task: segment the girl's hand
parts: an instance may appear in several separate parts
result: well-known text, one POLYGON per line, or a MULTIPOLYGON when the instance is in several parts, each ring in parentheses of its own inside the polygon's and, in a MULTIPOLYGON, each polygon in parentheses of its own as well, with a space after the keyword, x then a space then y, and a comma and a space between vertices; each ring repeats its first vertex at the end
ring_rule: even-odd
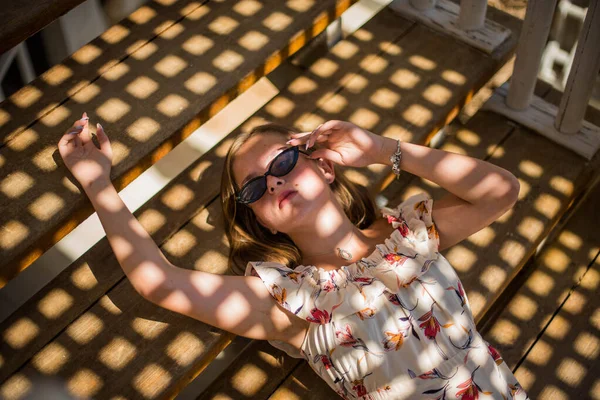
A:
POLYGON ((307 149, 317 143, 323 143, 322 147, 318 148, 311 154, 311 158, 315 159, 322 158, 328 159, 342 166, 357 167, 363 167, 380 162, 379 161, 383 143, 383 138, 359 127, 349 122, 336 120, 330 120, 319 126, 312 132, 292 133, 292 138, 286 144, 297 145, 307 144, 307 149))
POLYGON ((100 124, 97 124, 97 137, 100 145, 100 149, 97 148, 92 139, 88 124, 89 119, 84 112, 82 119, 76 121, 70 129, 63 135, 58 144, 58 148, 64 163, 84 189, 88 189, 94 182, 101 181, 110 182, 110 172, 112 164, 112 149, 109 140, 100 124))

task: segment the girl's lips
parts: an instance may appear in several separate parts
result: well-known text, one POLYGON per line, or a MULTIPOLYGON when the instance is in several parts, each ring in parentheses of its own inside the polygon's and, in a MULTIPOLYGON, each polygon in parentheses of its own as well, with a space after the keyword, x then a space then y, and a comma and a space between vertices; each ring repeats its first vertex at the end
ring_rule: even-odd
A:
POLYGON ((287 202, 291 200, 297 193, 297 191, 292 191, 294 192, 291 192, 282 199, 279 204, 279 208, 283 208, 281 207, 287 202))

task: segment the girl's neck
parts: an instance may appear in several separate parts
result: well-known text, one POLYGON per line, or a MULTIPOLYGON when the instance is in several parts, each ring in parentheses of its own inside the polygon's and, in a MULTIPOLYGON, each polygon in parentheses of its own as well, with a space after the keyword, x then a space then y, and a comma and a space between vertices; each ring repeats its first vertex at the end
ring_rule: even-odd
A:
POLYGON ((369 227, 363 230, 359 230, 358 228, 354 228, 354 234, 348 246, 342 248, 350 252, 352 256, 351 260, 346 260, 339 256, 337 251, 327 254, 316 256, 307 255, 302 258, 301 265, 308 265, 315 266, 324 270, 338 270, 341 266, 352 264, 370 255, 375 249, 376 245, 384 242, 391 234, 390 230, 394 229, 389 225, 385 219, 382 218, 377 220, 369 227))

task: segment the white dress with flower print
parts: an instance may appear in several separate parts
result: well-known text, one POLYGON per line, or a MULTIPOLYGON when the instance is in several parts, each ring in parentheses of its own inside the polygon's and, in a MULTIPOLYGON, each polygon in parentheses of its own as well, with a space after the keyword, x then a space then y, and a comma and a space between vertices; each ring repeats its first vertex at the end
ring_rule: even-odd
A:
POLYGON ((431 216, 433 200, 423 192, 409 198, 394 208, 381 208, 382 213, 396 229, 370 256, 352 264, 330 272, 314 266, 298 266, 294 270, 274 262, 248 262, 245 275, 259 275, 275 300, 299 318, 312 322, 299 352, 291 345, 277 341, 269 342, 293 357, 306 359, 310 366, 336 392, 344 399, 529 399, 499 353, 477 333, 468 298, 454 269, 438 251, 439 237, 431 216))

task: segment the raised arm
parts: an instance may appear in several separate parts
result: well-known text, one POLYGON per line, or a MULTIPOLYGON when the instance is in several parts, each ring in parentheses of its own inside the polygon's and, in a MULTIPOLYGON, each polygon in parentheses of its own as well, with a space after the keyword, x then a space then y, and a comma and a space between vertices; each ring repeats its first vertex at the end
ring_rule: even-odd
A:
MULTIPOLYGON (((463 240, 494 222, 517 202, 520 187, 518 179, 510 172, 489 162, 459 154, 402 141, 400 146, 402 155, 400 165, 401 169, 430 181, 446 189, 449 193, 434 202, 432 216, 438 232, 440 241, 439 252, 463 240)), ((352 167, 362 167, 374 164, 391 165, 390 157, 397 150, 397 140, 374 134, 347 121, 329 120, 318 127, 314 131, 292 134, 292 139, 286 143, 294 145, 307 145, 308 149, 317 143, 321 145, 311 154, 311 158, 326 158, 340 165, 352 167)))
POLYGON ((254 276, 224 276, 176 267, 169 262, 151 237, 123 202, 109 178, 112 155, 108 138, 100 126, 96 132, 102 149, 97 149, 91 140, 87 126, 87 115, 72 127, 59 142, 59 149, 65 163, 80 183, 96 211, 105 231, 110 245, 121 267, 137 292, 150 301, 164 308, 183 314, 232 333, 250 338, 283 340, 289 343, 292 338, 302 335, 301 327, 296 320, 301 321, 280 307, 271 296, 261 280, 254 276))

